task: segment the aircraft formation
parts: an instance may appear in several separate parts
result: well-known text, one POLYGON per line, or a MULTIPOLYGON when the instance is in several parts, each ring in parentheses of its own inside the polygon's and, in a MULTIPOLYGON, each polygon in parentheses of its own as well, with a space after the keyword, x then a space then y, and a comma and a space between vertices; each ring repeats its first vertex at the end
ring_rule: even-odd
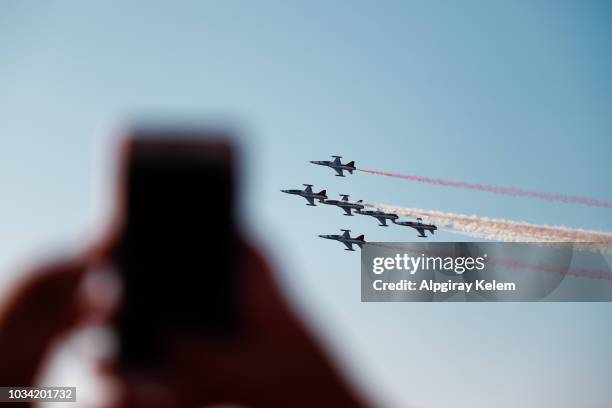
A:
MULTIPOLYGON (((315 192, 312 184, 303 184, 305 189, 288 189, 280 191, 288 194, 301 196, 307 200, 309 206, 316 206, 315 200, 322 204, 333 205, 342 209, 345 216, 352 216, 355 214, 370 216, 378 220, 379 226, 388 227, 387 220, 396 225, 414 228, 418 233, 417 237, 426 238, 425 232, 428 231, 433 235, 437 229, 436 225, 423 223, 421 218, 417 218, 416 221, 400 221, 398 215, 378 210, 365 210, 365 206, 362 199, 355 202, 349 201, 349 194, 340 194, 341 200, 328 199, 326 190, 315 192)), ((342 235, 333 234, 329 235, 318 235, 322 238, 339 241, 345 245, 347 251, 354 251, 353 245, 357 245, 361 248, 365 241, 364 235, 360 235, 354 238, 350 236, 350 230, 346 229, 341 229, 342 235)), ((341 161, 342 156, 332 156, 333 161, 309 161, 313 164, 329 167, 337 173, 336 176, 345 177, 343 172, 346 171, 351 175, 356 169, 354 161, 343 164, 341 161)))

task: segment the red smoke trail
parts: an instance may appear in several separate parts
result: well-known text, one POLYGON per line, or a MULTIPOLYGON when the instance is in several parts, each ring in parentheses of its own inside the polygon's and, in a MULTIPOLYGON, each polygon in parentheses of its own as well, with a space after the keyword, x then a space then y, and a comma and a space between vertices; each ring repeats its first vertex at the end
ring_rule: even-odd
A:
MULTIPOLYGON (((496 265, 508 268, 522 270, 531 270, 537 272, 555 273, 564 276, 583 277, 593 279, 600 279, 612 281, 612 275, 609 271, 584 268, 564 268, 527 262, 519 260, 509 259, 498 259, 490 257, 483 262, 490 265, 496 265)), ((440 253, 419 249, 411 249, 404 246, 394 245, 389 243, 379 242, 368 242, 367 245, 399 250, 405 252, 409 252, 431 256, 446 258, 460 258, 463 256, 445 253, 440 253)))
POLYGON ((572 196, 550 193, 530 191, 516 188, 487 185, 455 181, 410 175, 406 175, 381 171, 364 169, 357 169, 360 171, 371 174, 380 175, 429 184, 489 192, 496 194, 513 196, 518 197, 526 197, 570 204, 576 204, 595 207, 612 208, 612 202, 589 198, 576 196, 572 196))
POLYGON ((503 260, 487 259, 486 263, 495 264, 515 269, 527 269, 544 272, 577 277, 584 277, 594 279, 604 279, 612 282, 612 274, 603 270, 595 270, 584 268, 562 268, 539 264, 533 264, 518 260, 503 260))

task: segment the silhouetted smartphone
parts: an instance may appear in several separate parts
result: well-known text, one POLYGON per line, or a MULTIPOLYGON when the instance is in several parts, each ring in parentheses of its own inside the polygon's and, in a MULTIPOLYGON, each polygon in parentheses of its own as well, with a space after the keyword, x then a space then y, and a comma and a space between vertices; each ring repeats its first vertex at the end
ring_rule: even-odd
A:
POLYGON ((165 343, 169 336, 180 334, 223 339, 233 334, 238 323, 237 268, 237 241, 234 219, 234 150, 229 142, 192 132, 160 132, 142 131, 134 134, 124 153, 123 180, 124 232, 116 261, 123 281, 124 299, 119 318, 120 358, 126 364, 139 366, 153 364, 163 357, 165 343))

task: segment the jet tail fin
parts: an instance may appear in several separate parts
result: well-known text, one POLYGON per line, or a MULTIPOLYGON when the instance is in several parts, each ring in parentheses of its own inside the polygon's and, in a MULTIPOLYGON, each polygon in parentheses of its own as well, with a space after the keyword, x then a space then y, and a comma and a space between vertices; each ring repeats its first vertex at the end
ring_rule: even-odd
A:
POLYGON ((364 241, 364 236, 363 234, 355 238, 356 239, 362 241, 364 241))
POLYGON ((326 190, 323 190, 319 192, 318 195, 321 195, 326 196, 326 190))
POLYGON ((355 161, 350 161, 352 162, 347 163, 347 166, 355 168, 355 161))

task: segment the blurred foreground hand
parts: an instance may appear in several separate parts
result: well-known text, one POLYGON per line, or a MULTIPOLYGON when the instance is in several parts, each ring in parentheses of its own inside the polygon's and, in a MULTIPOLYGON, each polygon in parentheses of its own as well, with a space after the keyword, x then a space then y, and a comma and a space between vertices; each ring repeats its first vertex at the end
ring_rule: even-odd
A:
MULTIPOLYGON (((180 335, 172 336, 166 354, 156 365, 136 370, 129 368, 117 357, 110 361, 100 361, 101 376, 118 384, 117 393, 112 399, 114 407, 188 407, 224 404, 249 407, 313 407, 317 406, 354 407, 365 406, 344 381, 331 361, 287 306, 274 281, 273 274, 262 256, 248 243, 240 241, 237 249, 241 272, 239 287, 242 320, 239 335, 225 341, 214 341, 199 337, 180 335)), ((45 266, 30 273, 0 311, 0 386, 34 386, 38 373, 43 369, 51 345, 91 321, 103 319, 111 327, 121 308, 121 301, 112 313, 101 313, 91 306, 83 295, 83 279, 100 265, 112 264, 121 239, 121 225, 114 225, 110 234, 77 259, 45 266)))

